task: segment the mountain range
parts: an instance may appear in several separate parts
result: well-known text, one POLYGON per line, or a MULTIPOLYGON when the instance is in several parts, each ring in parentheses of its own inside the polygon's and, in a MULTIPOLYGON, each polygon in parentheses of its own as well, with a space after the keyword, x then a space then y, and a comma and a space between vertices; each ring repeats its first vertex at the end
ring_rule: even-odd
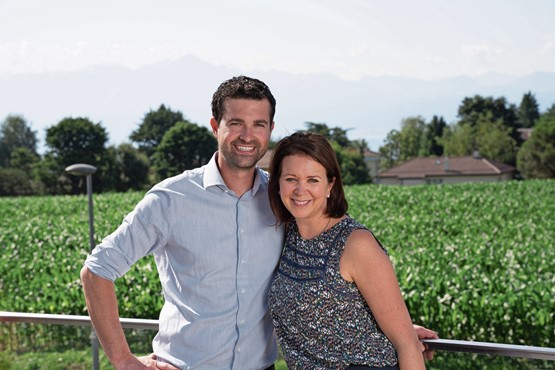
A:
MULTIPOLYGON (((420 115, 428 121, 435 115, 442 116, 449 124, 456 121, 458 107, 464 98, 476 95, 502 97, 512 104, 519 105, 523 95, 529 91, 533 93, 542 112, 555 103, 555 73, 539 72, 523 76, 488 74, 477 77, 462 76, 454 78, 427 80, 396 76, 367 77, 357 80, 346 80, 330 74, 294 74, 285 72, 256 70, 244 74, 261 79, 268 84, 277 100, 276 127, 273 138, 277 139, 305 127, 306 121, 324 123, 331 127, 341 127, 348 130, 349 139, 366 139, 372 150, 377 150, 390 130, 399 129, 404 118, 420 115)), ((96 66, 78 71, 34 74, 0 74, 0 122, 9 114, 21 114, 37 133, 40 141, 39 151, 44 151, 44 130, 67 117, 87 117, 95 123, 99 122, 108 130, 111 145, 127 142, 132 131, 138 127, 145 114, 163 104, 173 110, 180 110, 189 121, 207 127, 211 116, 210 102, 213 93, 221 82, 230 77, 242 74, 239 70, 212 64, 192 56, 133 69, 117 66, 96 66)))

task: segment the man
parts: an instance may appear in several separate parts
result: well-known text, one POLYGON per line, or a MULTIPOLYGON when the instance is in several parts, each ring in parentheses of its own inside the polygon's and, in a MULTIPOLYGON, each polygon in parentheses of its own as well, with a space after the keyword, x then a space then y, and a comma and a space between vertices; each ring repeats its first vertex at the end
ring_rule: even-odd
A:
MULTIPOLYGON (((207 165, 168 179, 153 187, 125 219, 118 229, 99 244, 87 259, 81 273, 89 313, 98 338, 115 369, 230 369, 253 370, 272 369, 277 356, 277 347, 267 303, 267 292, 280 255, 283 241, 283 228, 275 226, 275 220, 270 208, 267 193, 267 174, 254 166, 266 152, 273 127, 276 102, 268 87, 261 81, 240 75, 222 83, 213 95, 211 127, 218 142, 218 150, 207 165), (159 332, 153 341, 154 355, 138 358, 131 353, 119 321, 117 301, 113 281, 127 272, 133 263, 150 253, 154 255, 160 278, 165 302, 160 314, 159 332)), ((432 337, 436 334, 420 327, 420 337, 432 337)))

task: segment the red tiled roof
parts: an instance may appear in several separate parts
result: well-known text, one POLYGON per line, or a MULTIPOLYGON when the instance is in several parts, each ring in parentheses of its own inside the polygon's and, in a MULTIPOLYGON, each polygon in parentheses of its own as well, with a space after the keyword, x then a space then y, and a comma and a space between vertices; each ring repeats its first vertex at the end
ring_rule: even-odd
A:
POLYGON ((269 169, 270 162, 273 151, 272 149, 269 149, 262 158, 258 161, 257 165, 262 169, 267 170, 269 169))
POLYGON ((481 157, 467 156, 464 157, 424 157, 412 159, 400 165, 379 173, 378 177, 385 178, 393 177, 404 178, 422 178, 430 176, 440 176, 489 175, 496 175, 515 171, 515 167, 481 157))
POLYGON ((378 153, 368 149, 365 149, 363 155, 365 158, 368 157, 380 157, 380 153, 378 153))

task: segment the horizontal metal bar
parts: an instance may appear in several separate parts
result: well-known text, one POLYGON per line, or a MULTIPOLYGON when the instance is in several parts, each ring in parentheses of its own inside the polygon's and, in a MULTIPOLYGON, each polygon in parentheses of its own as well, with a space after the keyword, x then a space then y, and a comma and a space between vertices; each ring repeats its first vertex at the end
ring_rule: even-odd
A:
POLYGON ((443 350, 457 352, 466 352, 489 355, 499 355, 513 357, 519 357, 555 361, 555 348, 506 344, 483 342, 468 341, 441 339, 425 339, 421 341, 426 344, 428 349, 439 350, 443 350))
MULTIPOLYGON (((491 355, 496 355, 555 361, 555 348, 529 346, 483 342, 440 339, 425 339, 421 341, 425 343, 430 350, 442 350, 456 352, 464 352, 491 355)), ((75 315, 64 315, 8 312, 0 311, 0 322, 23 322, 47 324, 90 326, 91 322, 89 316, 75 315)), ((158 330, 158 320, 125 318, 119 318, 123 328, 130 329, 158 330)))
MULTIPOLYGON (((30 313, 8 312, 0 311, 0 322, 25 322, 47 324, 83 326, 91 326, 91 322, 89 316, 77 315, 67 315, 45 314, 30 313)), ((158 330, 158 320, 147 319, 119 318, 123 328, 130 329, 158 330)))

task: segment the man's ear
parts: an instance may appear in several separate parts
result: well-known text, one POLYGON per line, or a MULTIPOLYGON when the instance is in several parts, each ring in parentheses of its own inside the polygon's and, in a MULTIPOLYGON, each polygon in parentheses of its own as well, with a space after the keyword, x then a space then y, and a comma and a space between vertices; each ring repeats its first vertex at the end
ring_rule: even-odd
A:
POLYGON ((210 125, 212 129, 212 131, 215 137, 217 137, 218 133, 219 124, 218 123, 215 119, 215 118, 212 117, 210 120, 210 125))

